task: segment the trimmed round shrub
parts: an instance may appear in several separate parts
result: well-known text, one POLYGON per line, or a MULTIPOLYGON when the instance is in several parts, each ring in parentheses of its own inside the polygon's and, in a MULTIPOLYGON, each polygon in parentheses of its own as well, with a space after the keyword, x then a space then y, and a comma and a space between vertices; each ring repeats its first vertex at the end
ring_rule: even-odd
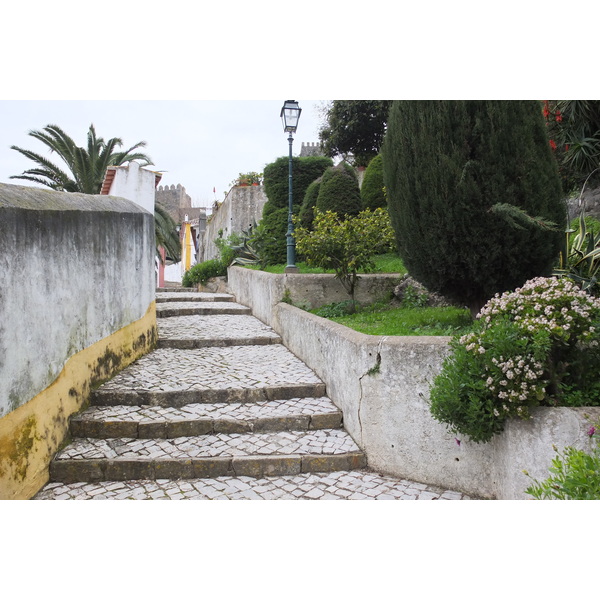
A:
POLYGON ((365 171, 364 177, 360 191, 363 204, 363 208, 367 208, 373 210, 377 208, 387 208, 387 202, 384 190, 383 167, 383 159, 381 153, 371 160, 365 171))
POLYGON ((348 167, 342 162, 341 164, 330 168, 323 174, 317 198, 316 207, 322 212, 330 211, 341 217, 348 216, 353 217, 359 214, 362 209, 362 202, 358 183, 353 170, 349 171, 348 167))
POLYGON ((261 250, 261 258, 266 265, 286 264, 287 256, 287 240, 286 236, 288 227, 288 208, 269 208, 265 205, 263 217, 256 230, 254 235, 261 250))
POLYGON ((305 228, 311 230, 314 218, 314 209, 316 205, 322 179, 323 178, 319 178, 308 186, 299 214, 300 225, 305 228))
MULTIPOLYGON (((316 179, 322 175, 327 168, 333 165, 331 158, 319 156, 311 156, 309 157, 292 157, 292 196, 295 212, 300 208, 308 186, 316 179)), ((284 156, 265 166, 264 171, 264 189, 268 199, 267 204, 271 204, 275 208, 289 207, 289 157, 284 156)))
MULTIPOLYGON (((265 204, 259 230, 261 248, 264 248, 264 263, 268 265, 285 263, 287 256, 287 240, 286 235, 288 226, 287 222, 289 207, 289 157, 281 157, 264 168, 264 187, 268 200, 265 204)), ((293 215, 297 215, 300 209, 309 185, 323 174, 325 170, 333 164, 331 158, 318 156, 310 157, 292 157, 292 187, 293 215)))

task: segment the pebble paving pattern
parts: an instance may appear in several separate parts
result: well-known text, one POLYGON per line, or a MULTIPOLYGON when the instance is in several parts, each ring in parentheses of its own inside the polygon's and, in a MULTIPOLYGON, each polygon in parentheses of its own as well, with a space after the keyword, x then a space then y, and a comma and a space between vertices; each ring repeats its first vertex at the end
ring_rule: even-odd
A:
POLYGON ((275 340, 280 340, 279 336, 269 327, 251 315, 190 315, 188 316, 175 316, 158 319, 158 331, 160 340, 179 339, 220 339, 265 337, 275 340))
POLYGON ((341 454, 349 452, 359 452, 359 448, 343 429, 330 429, 304 432, 291 431, 242 434, 220 434, 184 437, 169 439, 144 439, 124 438, 102 439, 88 438, 76 439, 56 457, 57 461, 71 459, 105 459, 128 458, 165 459, 179 459, 209 457, 225 457, 263 455, 341 454))
POLYGON ((329 500, 471 500, 467 495, 418 483, 361 471, 338 471, 325 474, 304 474, 291 476, 254 478, 245 476, 233 477, 228 476, 209 479, 169 480, 85 483, 64 484, 60 483, 50 483, 35 498, 42 500, 102 500, 106 499, 121 500, 329 500))
POLYGON ((180 408, 145 406, 111 406, 91 407, 81 415, 81 420, 134 421, 142 423, 159 421, 174 422, 190 419, 211 418, 215 419, 224 418, 243 420, 271 417, 276 418, 285 417, 291 415, 305 415, 309 416, 334 413, 338 410, 328 397, 319 398, 294 398, 287 400, 262 401, 250 403, 198 403, 186 405, 180 408))
POLYGON ((161 348, 139 359, 101 387, 104 391, 168 391, 181 390, 186 391, 235 388, 242 389, 271 387, 289 384, 314 384, 322 382, 310 369, 283 346, 279 344, 261 346, 238 346, 191 349, 161 348))
POLYGON ((161 302, 156 304, 156 312, 158 317, 165 316, 176 316, 179 314, 210 314, 214 313, 245 314, 250 314, 250 310, 245 306, 232 302, 225 302, 213 301, 211 302, 200 302, 196 303, 186 302, 161 302))

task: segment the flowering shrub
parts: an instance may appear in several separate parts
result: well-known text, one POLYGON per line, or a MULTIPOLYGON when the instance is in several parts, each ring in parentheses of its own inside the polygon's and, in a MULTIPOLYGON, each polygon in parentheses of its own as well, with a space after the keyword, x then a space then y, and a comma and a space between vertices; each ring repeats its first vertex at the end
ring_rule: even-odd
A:
POLYGON ((530 408, 541 405, 600 405, 600 383, 596 380, 600 365, 600 300, 589 295, 567 279, 535 278, 515 291, 495 296, 481 310, 473 332, 451 341, 452 352, 445 362, 442 372, 435 380, 431 393, 431 412, 436 419, 449 425, 452 431, 468 435, 473 441, 484 442, 503 430, 506 419, 510 417, 530 418, 530 408))

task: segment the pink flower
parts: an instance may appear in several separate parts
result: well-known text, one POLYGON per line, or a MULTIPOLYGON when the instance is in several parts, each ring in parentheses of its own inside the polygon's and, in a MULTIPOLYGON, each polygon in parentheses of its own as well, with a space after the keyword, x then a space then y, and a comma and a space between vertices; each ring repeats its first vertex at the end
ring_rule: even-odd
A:
POLYGON ((459 439, 455 438, 455 440, 458 446, 460 447, 461 443, 461 441, 459 439))

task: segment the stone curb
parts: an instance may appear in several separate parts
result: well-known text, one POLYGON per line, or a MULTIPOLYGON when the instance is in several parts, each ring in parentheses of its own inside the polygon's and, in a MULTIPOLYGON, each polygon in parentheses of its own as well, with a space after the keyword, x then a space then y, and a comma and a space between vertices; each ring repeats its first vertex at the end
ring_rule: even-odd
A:
POLYGON ((189 295, 181 294, 177 294, 181 297, 168 297, 156 295, 156 303, 183 302, 235 302, 234 297, 229 294, 207 294, 203 295, 187 294, 189 295))
POLYGON ((263 337, 241 338, 213 338, 175 339, 164 338, 158 340, 157 348, 194 349, 208 347, 218 347, 252 345, 257 345, 282 344, 282 338, 278 336, 276 337, 263 337))
POLYGON ((342 413, 338 411, 334 413, 307 415, 293 415, 282 417, 265 417, 247 420, 222 418, 218 419, 208 418, 191 420, 146 422, 126 421, 88 420, 78 417, 72 418, 70 433, 73 438, 95 438, 99 439, 122 438, 147 439, 165 439, 223 433, 231 434, 238 433, 293 431, 304 431, 322 429, 333 429, 342 427, 342 413))
POLYGON ((147 459, 119 459, 105 460, 77 459, 53 460, 50 466, 51 481, 64 483, 87 482, 174 479, 211 478, 230 475, 235 476, 248 476, 257 478, 268 476, 295 475, 302 473, 315 472, 315 466, 320 473, 361 469, 367 466, 366 457, 360 451, 336 455, 273 455, 259 456, 194 458, 157 460, 147 459))
POLYGON ((100 388, 92 393, 91 404, 99 406, 124 405, 128 406, 145 405, 178 408, 193 403, 239 402, 244 403, 271 400, 278 400, 291 399, 297 397, 320 397, 325 395, 325 383, 315 383, 313 384, 291 384, 269 387, 257 388, 181 390, 156 392, 142 391, 112 390, 104 390, 100 388))
POLYGON ((209 302, 205 302, 207 306, 171 308, 169 307, 161 307, 157 305, 156 310, 157 317, 196 315, 227 314, 237 314, 250 315, 251 311, 249 308, 235 305, 229 308, 221 307, 211 307, 209 302))

